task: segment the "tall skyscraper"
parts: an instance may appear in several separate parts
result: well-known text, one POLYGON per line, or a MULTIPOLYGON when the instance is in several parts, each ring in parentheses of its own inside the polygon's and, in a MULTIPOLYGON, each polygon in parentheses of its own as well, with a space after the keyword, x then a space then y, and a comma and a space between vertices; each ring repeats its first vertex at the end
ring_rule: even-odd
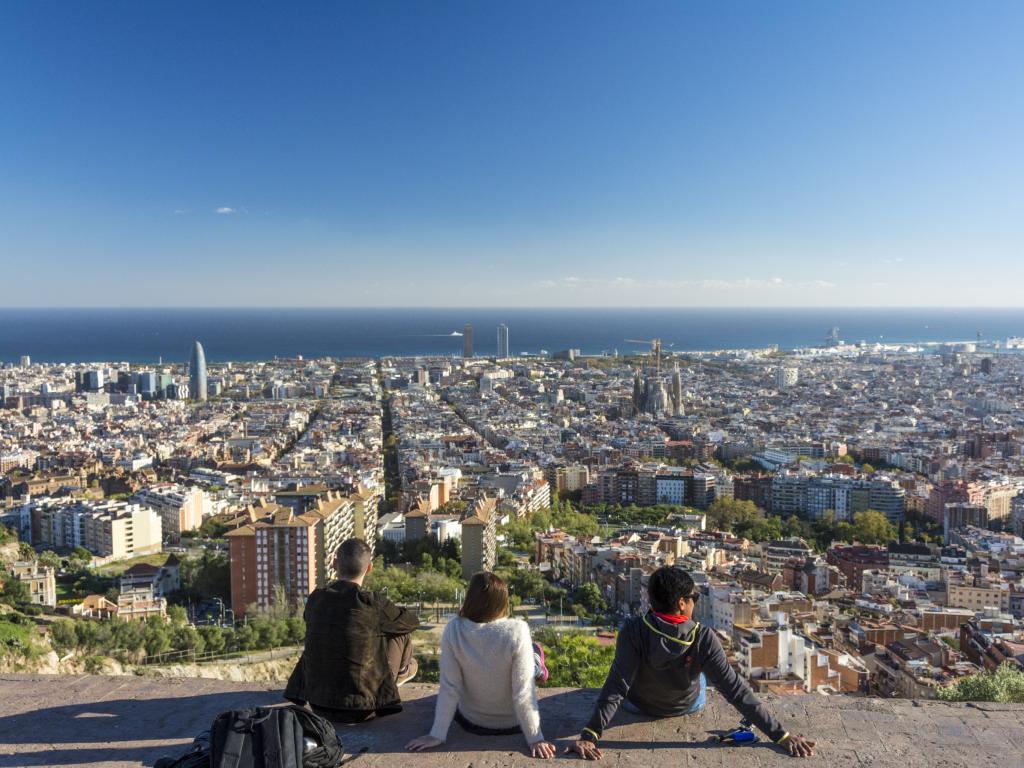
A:
POLYGON ((497 354, 498 358, 509 358, 509 330, 507 325, 503 323, 497 327, 497 354))
POLYGON ((673 369, 671 381, 671 390, 672 412, 673 416, 678 416, 683 415, 681 374, 677 362, 673 369))
POLYGON ((191 399, 203 401, 207 401, 207 373, 204 349, 199 341, 195 340, 189 365, 189 395, 191 399))
POLYGON ((463 358, 469 358, 473 357, 473 329, 471 323, 467 323, 464 325, 463 338, 463 358))

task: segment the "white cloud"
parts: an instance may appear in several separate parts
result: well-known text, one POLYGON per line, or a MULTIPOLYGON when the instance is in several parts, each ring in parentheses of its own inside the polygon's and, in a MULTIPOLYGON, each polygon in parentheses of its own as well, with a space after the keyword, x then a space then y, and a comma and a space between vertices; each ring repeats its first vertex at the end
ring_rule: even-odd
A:
POLYGON ((215 213, 224 215, 237 213, 236 209, 226 206, 222 206, 215 209, 215 213))

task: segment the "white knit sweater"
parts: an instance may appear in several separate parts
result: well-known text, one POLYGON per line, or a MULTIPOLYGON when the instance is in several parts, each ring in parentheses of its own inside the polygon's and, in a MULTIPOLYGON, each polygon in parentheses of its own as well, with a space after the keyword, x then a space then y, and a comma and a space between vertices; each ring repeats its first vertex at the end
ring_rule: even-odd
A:
POLYGON ((519 725, 529 745, 542 740, 534 674, 533 650, 528 625, 519 619, 505 619, 479 624, 457 616, 448 623, 442 635, 440 661, 440 685, 431 735, 440 740, 445 740, 457 708, 470 723, 489 728, 509 728, 519 725))

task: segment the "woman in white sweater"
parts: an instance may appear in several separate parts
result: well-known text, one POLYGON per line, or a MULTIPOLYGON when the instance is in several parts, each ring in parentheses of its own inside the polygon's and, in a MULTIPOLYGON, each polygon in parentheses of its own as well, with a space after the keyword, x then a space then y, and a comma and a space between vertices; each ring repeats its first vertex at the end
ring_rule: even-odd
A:
POLYGON ((542 651, 538 645, 536 654, 526 623, 509 617, 509 596, 507 584, 497 574, 479 573, 472 578, 459 616, 449 622, 442 635, 440 659, 440 683, 433 726, 429 734, 408 742, 407 750, 424 750, 443 744, 453 719, 467 732, 483 735, 502 735, 523 732, 533 757, 552 758, 556 748, 545 740, 541 730, 535 680, 548 678, 542 651))

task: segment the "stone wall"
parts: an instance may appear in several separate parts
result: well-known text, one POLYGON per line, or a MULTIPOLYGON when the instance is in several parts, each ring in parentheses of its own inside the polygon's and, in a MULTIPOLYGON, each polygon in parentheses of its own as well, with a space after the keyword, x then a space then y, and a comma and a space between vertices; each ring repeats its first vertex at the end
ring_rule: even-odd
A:
MULTIPOLYGON (((280 702, 279 686, 214 680, 84 676, 73 677, 0 675, 0 768, 31 766, 151 766, 159 755, 182 752, 196 733, 207 728, 218 711, 280 702)), ((1024 706, 985 704, 956 705, 933 702, 797 695, 766 699, 776 714, 790 730, 818 739, 818 755, 798 765, 889 768, 1024 767, 1024 706)), ((603 740, 604 766, 647 768, 686 766, 753 768, 796 764, 768 743, 733 748, 714 745, 707 740, 716 731, 736 727, 740 716, 714 691, 704 713, 656 722, 620 713, 603 740)), ((345 767, 494 768, 542 763, 526 756, 522 737, 483 738, 469 735, 453 724, 445 751, 409 755, 402 748, 409 739, 428 732, 432 720, 435 688, 411 684, 402 689, 408 705, 403 713, 362 725, 339 727, 347 751, 355 756, 345 767)), ((541 702, 544 734, 563 748, 585 722, 597 694, 593 690, 544 689, 541 702)))

